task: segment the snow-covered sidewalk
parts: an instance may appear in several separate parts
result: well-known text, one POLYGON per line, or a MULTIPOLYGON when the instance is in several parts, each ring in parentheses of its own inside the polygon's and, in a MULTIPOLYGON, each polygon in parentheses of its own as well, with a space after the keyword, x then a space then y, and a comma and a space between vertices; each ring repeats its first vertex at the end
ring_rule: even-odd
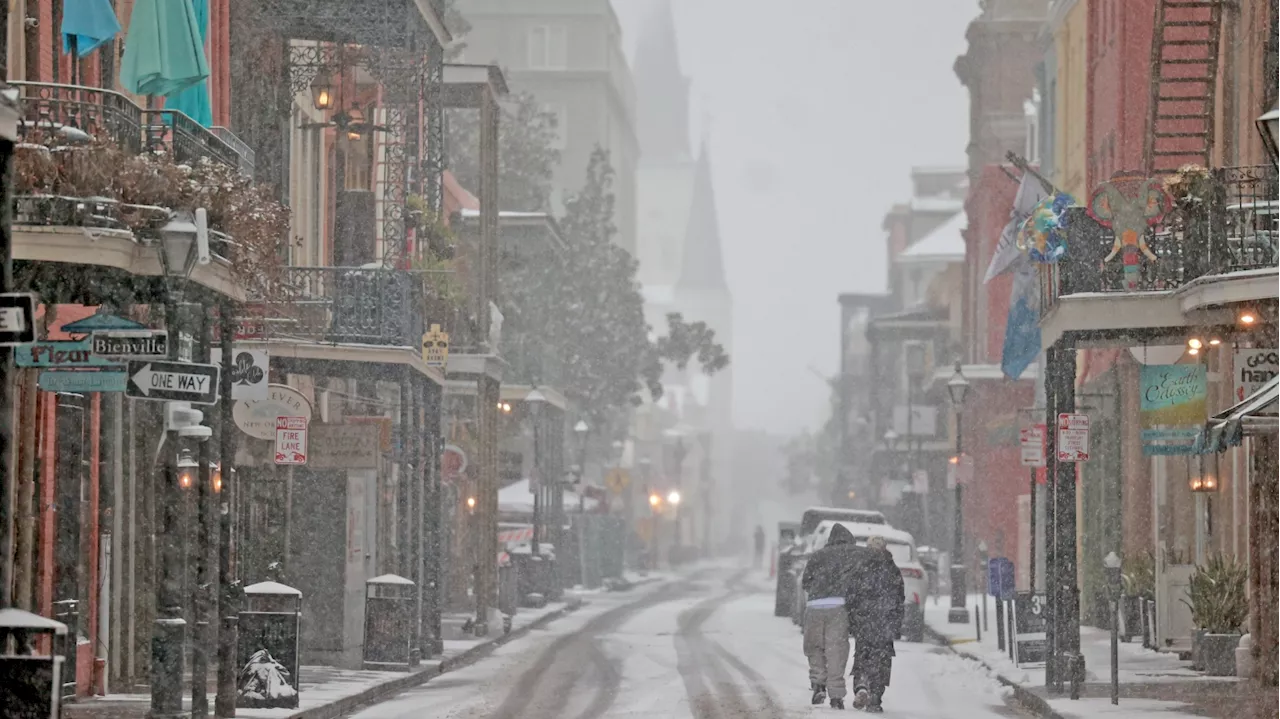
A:
MULTIPOLYGON (((424 682, 442 673, 471 663, 485 656, 501 645, 572 612, 584 603, 574 592, 566 592, 565 601, 551 603, 539 609, 521 609, 512 619, 512 632, 482 638, 446 641, 443 656, 422 662, 419 667, 410 672, 350 670, 324 666, 302 666, 300 672, 300 706, 296 709, 237 709, 237 716, 252 719, 329 719, 347 714, 357 708, 393 695, 424 682)), ((63 714, 70 719, 136 719, 147 716, 150 698, 147 694, 110 694, 63 704, 63 714)), ((184 697, 184 710, 190 710, 190 689, 184 697)), ((208 699, 211 712, 214 698, 210 693, 208 699)))
POLYGON ((949 642, 953 651, 979 661, 995 672, 1003 682, 1017 689, 1031 709, 1040 708, 1042 714, 1068 719, 1101 716, 1177 719, 1211 716, 1237 717, 1249 716, 1242 706, 1260 700, 1269 701, 1274 711, 1274 698, 1255 697, 1247 683, 1233 678, 1209 677, 1190 669, 1190 662, 1179 660, 1176 654, 1161 653, 1142 648, 1140 643, 1119 643, 1120 704, 1110 705, 1110 633, 1090 626, 1081 628, 1081 651, 1085 658, 1086 677, 1079 701, 1046 691, 1043 664, 1018 666, 1010 658, 1008 652, 998 649, 994 600, 988 599, 989 631, 983 630, 981 642, 977 641, 973 615, 975 606, 981 607, 982 597, 976 594, 969 597, 971 620, 966 624, 951 624, 946 621, 950 603, 945 596, 925 605, 925 621, 929 629, 949 642))

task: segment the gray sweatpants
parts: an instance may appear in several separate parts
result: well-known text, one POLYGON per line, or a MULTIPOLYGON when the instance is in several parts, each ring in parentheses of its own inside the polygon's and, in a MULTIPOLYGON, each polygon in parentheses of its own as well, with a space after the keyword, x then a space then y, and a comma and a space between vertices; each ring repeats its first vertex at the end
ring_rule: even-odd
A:
POLYGON ((811 683, 825 685, 829 696, 833 698, 842 698, 846 696, 845 671, 850 651, 847 610, 841 607, 806 607, 804 615, 803 638, 804 651, 808 660, 811 683))

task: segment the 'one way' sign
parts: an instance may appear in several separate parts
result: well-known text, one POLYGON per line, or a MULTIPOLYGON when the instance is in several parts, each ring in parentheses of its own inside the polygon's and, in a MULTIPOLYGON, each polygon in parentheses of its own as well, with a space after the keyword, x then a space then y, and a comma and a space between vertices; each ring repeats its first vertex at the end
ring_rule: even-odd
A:
POLYGON ((142 399, 165 401, 183 401, 195 404, 213 404, 217 403, 220 371, 216 365, 142 360, 128 362, 128 383, 126 389, 126 396, 142 399))

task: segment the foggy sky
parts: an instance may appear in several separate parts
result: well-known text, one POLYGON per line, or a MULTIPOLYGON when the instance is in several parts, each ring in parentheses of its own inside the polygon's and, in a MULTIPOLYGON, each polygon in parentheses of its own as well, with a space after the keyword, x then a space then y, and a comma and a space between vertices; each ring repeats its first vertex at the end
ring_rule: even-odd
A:
MULTIPOLYGON (((704 129, 710 138, 718 211, 728 282, 734 297, 734 424, 786 434, 820 426, 828 414, 829 388, 816 373, 832 377, 838 365, 839 292, 877 292, 886 288, 882 219, 892 202, 908 199, 911 165, 964 165, 968 128, 968 99, 951 66, 965 48, 965 25, 979 13, 975 0, 789 0, 673 0, 683 70, 691 79, 691 131, 695 152, 704 129)), ((622 23, 628 58, 654 0, 612 0, 622 23)))

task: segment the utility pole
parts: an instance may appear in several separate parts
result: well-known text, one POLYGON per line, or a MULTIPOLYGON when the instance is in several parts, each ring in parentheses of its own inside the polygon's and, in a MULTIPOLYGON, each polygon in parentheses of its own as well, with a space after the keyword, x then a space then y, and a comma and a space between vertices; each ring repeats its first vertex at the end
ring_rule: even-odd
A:
POLYGON ((235 650, 238 634, 239 586, 234 577, 232 545, 232 511, 234 494, 239 491, 235 483, 236 428, 232 414, 231 399, 233 383, 230 379, 234 365, 233 346, 236 324, 233 314, 233 303, 225 300, 221 305, 219 314, 223 380, 219 387, 219 474, 221 482, 216 499, 219 515, 217 615, 219 619, 217 656, 218 660, 215 714, 221 718, 236 717, 236 681, 235 650))
MULTIPOLYGON (((12 459, 13 404, 10 388, 12 372, 13 352, 10 347, 0 347, 0 609, 12 607, 14 530, 13 495, 14 485, 12 459)), ((12 212, 13 156, 17 135, 18 109, 7 84, 0 83, 0 293, 10 292, 13 288, 12 257, 12 212)), ((5 2, 4 17, 9 14, 5 2)))

